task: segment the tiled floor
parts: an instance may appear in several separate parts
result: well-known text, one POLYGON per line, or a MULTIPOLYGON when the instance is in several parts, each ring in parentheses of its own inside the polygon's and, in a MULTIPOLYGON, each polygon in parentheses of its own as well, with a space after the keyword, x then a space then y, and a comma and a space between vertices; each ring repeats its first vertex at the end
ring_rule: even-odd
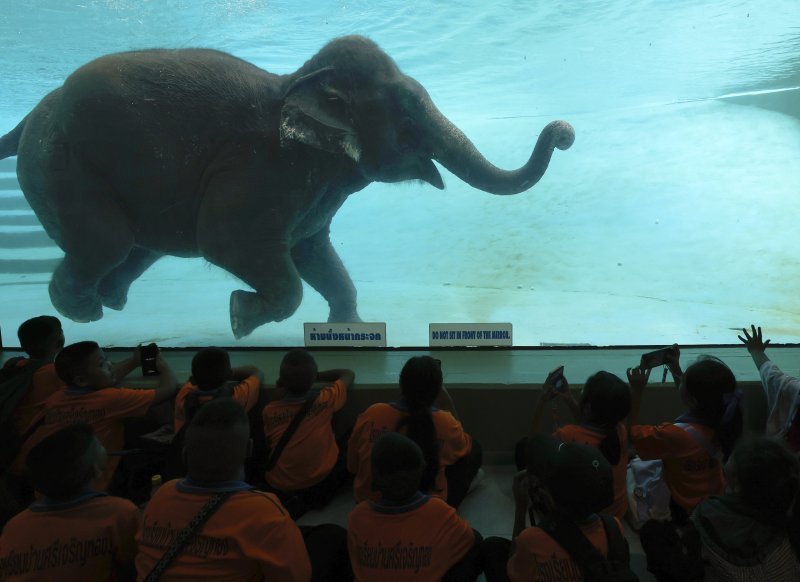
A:
MULTIPOLYGON (((511 491, 511 484, 515 469, 512 465, 489 465, 483 467, 485 476, 481 483, 469 494, 460 507, 459 512, 485 538, 491 536, 510 537, 513 525, 513 499, 511 491)), ((354 504, 351 491, 347 490, 339 493, 332 503, 322 511, 308 513, 297 522, 302 525, 310 525, 322 523, 335 523, 346 527, 346 514, 351 510, 354 504)), ((634 532, 626 529, 626 536, 630 545, 632 567, 642 582, 650 582, 655 579, 646 571, 645 560, 638 538, 634 532)))

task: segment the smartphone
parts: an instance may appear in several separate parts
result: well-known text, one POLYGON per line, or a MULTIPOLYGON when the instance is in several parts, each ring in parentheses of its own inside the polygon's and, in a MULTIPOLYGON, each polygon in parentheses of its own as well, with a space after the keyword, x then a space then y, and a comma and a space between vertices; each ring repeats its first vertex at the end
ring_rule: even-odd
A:
POLYGON ((646 353, 641 356, 640 365, 640 369, 651 369, 666 364, 667 358, 674 353, 674 349, 670 347, 665 348, 646 353))
POLYGON ((143 376, 151 376, 159 374, 156 364, 156 360, 159 353, 159 348, 154 342, 141 347, 141 367, 143 376))
POLYGON ((546 381, 552 384, 557 391, 562 391, 564 384, 564 365, 561 365, 549 373, 546 381))

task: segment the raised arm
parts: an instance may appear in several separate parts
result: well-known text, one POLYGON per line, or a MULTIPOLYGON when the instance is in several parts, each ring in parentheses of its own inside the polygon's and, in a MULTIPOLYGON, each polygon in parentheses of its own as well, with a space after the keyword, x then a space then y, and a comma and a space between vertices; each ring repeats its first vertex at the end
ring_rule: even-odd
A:
POLYGON ((176 378, 170 367, 160 354, 156 357, 156 368, 159 373, 158 378, 159 383, 155 391, 154 399, 152 405, 156 405, 169 400, 174 399, 178 388, 176 378))
POLYGON ((643 394, 648 382, 650 373, 650 369, 644 370, 638 367, 634 368, 628 368, 627 372, 627 376, 631 390, 631 409, 628 418, 628 426, 638 425, 639 421, 639 416, 643 394))
POLYGON ((744 344, 751 356, 756 367, 760 370, 761 366, 770 360, 765 352, 766 346, 770 343, 770 339, 763 340, 761 327, 751 326, 751 330, 752 336, 745 328, 741 329, 745 337, 737 336, 744 344))

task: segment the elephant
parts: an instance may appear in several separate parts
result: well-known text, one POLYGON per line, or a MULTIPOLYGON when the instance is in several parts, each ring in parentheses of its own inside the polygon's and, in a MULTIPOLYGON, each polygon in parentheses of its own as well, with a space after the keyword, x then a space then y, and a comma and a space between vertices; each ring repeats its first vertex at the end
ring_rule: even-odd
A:
POLYGON ((356 288, 329 238, 332 218, 348 197, 373 182, 423 181, 441 190, 445 186, 434 160, 472 187, 501 196, 527 191, 544 175, 555 147, 566 151, 574 142, 574 129, 565 121, 553 121, 544 127, 527 162, 517 170, 503 170, 491 164, 437 108, 421 83, 402 73, 394 61, 370 39, 355 35, 333 39, 294 73, 277 76, 229 54, 211 49, 149 49, 102 56, 75 70, 60 87, 47 94, 15 128, 0 139, 0 159, 17 154, 17 174, 23 193, 46 231, 65 254, 50 276, 49 295, 58 313, 79 323, 101 319, 104 307, 120 311, 125 306, 130 285, 161 256, 202 257, 239 278, 254 290, 233 290, 229 304, 231 328, 237 340, 264 324, 289 318, 301 304, 303 279, 328 302, 330 322, 358 322, 356 288))

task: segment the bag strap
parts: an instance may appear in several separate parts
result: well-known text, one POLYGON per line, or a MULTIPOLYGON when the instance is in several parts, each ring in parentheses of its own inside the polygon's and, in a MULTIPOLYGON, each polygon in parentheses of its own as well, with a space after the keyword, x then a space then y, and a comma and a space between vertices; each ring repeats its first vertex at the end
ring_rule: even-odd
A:
MULTIPOLYGON (((610 573, 612 569, 610 564, 586 537, 577 525, 569 520, 563 519, 554 520, 548 519, 543 521, 541 527, 560 545, 565 549, 572 559, 576 563, 583 574, 585 579, 590 580, 599 573, 610 573)), ((609 557, 610 553, 610 537, 609 539, 609 557)))
POLYGON ((309 411, 318 394, 314 393, 307 398, 302 406, 295 415, 268 458, 265 468, 266 473, 271 471, 275 466, 279 458, 289 441, 296 431, 302 421, 309 411))
POLYGON ((209 500, 193 518, 188 525, 179 532, 174 542, 162 556, 145 578, 144 582, 155 582, 160 579, 164 573, 202 527, 216 511, 235 491, 228 491, 214 494, 209 500))
POLYGON ((614 517, 604 514, 600 514, 601 519, 606 533, 608 548, 608 560, 629 565, 630 559, 630 551, 626 542, 614 517))
POLYGON ((706 439, 698 430, 688 423, 681 422, 677 422, 673 424, 682 429, 698 444, 704 449, 708 456, 717 461, 722 463, 723 457, 721 450, 706 439))

